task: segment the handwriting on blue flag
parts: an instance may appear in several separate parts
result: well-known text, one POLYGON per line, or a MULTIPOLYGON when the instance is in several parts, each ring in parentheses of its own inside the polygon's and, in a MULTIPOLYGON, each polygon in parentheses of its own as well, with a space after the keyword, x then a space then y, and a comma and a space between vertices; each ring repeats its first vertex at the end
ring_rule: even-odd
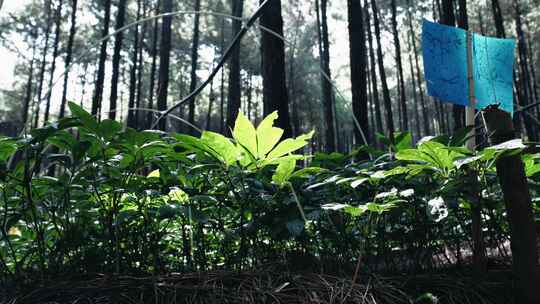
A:
POLYGON ((423 27, 422 46, 423 50, 425 78, 427 83, 428 94, 443 101, 466 106, 469 104, 468 90, 467 67, 466 33, 464 30, 448 26, 444 26, 424 20, 423 27))
MULTIPOLYGON (((469 106, 469 85, 467 77, 467 34, 465 30, 438 24, 424 20, 422 41, 425 77, 428 89, 428 94, 442 101, 465 106, 469 106)), ((473 34, 472 45, 473 67, 473 76, 475 88, 476 109, 482 109, 491 104, 500 104, 500 108, 511 113, 513 112, 513 68, 515 43, 513 39, 496 39, 473 34)))
POLYGON ((500 108, 510 113, 513 113, 513 79, 514 59, 515 41, 512 39, 501 39, 486 37, 475 34, 473 36, 473 69, 475 89, 476 109, 482 109, 491 104, 500 104, 500 108))

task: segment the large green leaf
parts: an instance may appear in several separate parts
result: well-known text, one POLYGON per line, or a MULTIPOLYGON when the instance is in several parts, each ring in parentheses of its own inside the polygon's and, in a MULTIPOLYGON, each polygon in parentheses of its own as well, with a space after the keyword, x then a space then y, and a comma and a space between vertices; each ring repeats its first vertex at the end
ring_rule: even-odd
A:
POLYGON ((296 165, 296 160, 292 159, 282 159, 284 160, 280 161, 278 166, 275 172, 272 177, 272 181, 281 186, 285 185, 285 184, 289 179, 293 173, 296 165))
POLYGON ((240 112, 237 117, 234 128, 233 132, 233 136, 237 143, 246 149, 253 157, 257 157, 257 133, 255 128, 249 120, 244 114, 240 112))
POLYGON ((235 163, 238 157, 238 150, 233 143, 229 139, 224 136, 220 134, 208 131, 204 131, 201 137, 201 141, 205 144, 212 150, 213 154, 219 158, 227 165, 231 165, 235 163))
POLYGON ((99 132, 102 137, 106 140, 111 140, 113 137, 115 135, 122 130, 122 125, 121 123, 114 120, 106 119, 99 124, 99 132))
POLYGON ((284 131, 281 129, 273 126, 274 122, 278 117, 277 110, 266 117, 259 125, 256 130, 257 134, 257 157, 260 159, 264 158, 275 146, 278 143, 282 136, 284 131))
POLYGON ((0 140, 0 161, 5 161, 17 150, 18 146, 15 140, 4 138, 0 140))
POLYGON ((408 149, 412 147, 412 137, 410 133, 411 132, 398 132, 400 133, 396 133, 394 138, 395 142, 395 147, 396 151, 400 151, 406 149, 408 149))
POLYGON ((68 105, 72 114, 81 120, 82 123, 84 127, 91 131, 95 132, 99 132, 99 129, 97 120, 90 114, 81 107, 73 102, 69 102, 68 105))
POLYGON ((274 149, 268 154, 267 159, 273 159, 278 158, 293 152, 302 148, 307 145, 309 140, 313 137, 314 131, 311 131, 310 133, 302 135, 294 139, 287 139, 278 144, 276 148, 274 149))

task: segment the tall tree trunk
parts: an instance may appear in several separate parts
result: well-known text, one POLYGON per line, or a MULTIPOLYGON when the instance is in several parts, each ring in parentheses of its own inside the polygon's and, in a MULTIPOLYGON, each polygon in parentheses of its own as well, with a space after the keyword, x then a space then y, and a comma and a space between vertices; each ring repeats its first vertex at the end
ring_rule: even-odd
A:
POLYGON ((376 73, 376 60, 373 45, 373 39, 372 35, 370 19, 369 6, 368 0, 364 0, 364 9, 366 24, 366 28, 368 36, 368 40, 369 54, 371 87, 374 107, 375 107, 375 117, 376 125, 378 132, 384 133, 379 97, 378 88, 378 83, 376 73))
MULTIPOLYGON (((115 120, 117 115, 118 86, 119 82, 120 75, 121 53, 123 42, 123 32, 121 32, 116 34, 115 39, 114 51, 112 61, 112 68, 111 89, 109 115, 108 114, 109 119, 115 120)), ((118 8, 116 20, 115 30, 117 31, 124 26, 125 20, 127 0, 119 0, 118 4, 118 8)))
POLYGON ((504 25, 504 21, 502 15, 501 9, 498 0, 491 0, 493 16, 494 18, 497 37, 503 38, 507 37, 506 36, 504 25))
MULTIPOLYGON (((521 92, 520 105, 524 107, 531 103, 530 101, 531 95, 529 82, 530 78, 528 68, 528 62, 527 49, 525 43, 525 37, 522 26, 521 8, 518 0, 513 0, 513 4, 515 13, 515 18, 516 32, 518 39, 519 68, 520 73, 519 82, 519 91, 521 92)), ((527 112, 523 111, 521 112, 529 140, 536 141, 538 137, 537 138, 536 130, 533 118, 527 112)))
MULTIPOLYGON (((144 45, 147 32, 148 28, 148 23, 144 21, 142 28, 140 40, 139 45, 138 62, 137 67, 138 65, 137 80, 137 93, 135 105, 137 109, 141 108, 142 104, 143 94, 142 90, 143 86, 143 76, 144 68, 143 53, 144 49, 142 46, 144 45)), ((139 123, 144 121, 143 117, 144 111, 136 111, 135 114, 135 125, 139 125, 139 123)), ((147 17, 148 13, 147 8, 148 10, 147 2, 143 0, 143 19, 147 17)), ((150 93, 146 96, 151 95, 150 93)))
POLYGON ((50 105, 52 94, 53 85, 54 79, 54 75, 56 68, 56 60, 58 56, 59 48, 60 44, 61 26, 63 0, 60 0, 58 4, 57 9, 55 15, 56 24, 55 25, 56 29, 55 30, 55 39, 53 45, 53 60, 51 66, 49 82, 47 95, 46 100, 46 105, 44 117, 44 124, 48 122, 49 118, 50 110, 50 105))
POLYGON ((71 24, 70 31, 66 53, 65 70, 63 89, 61 104, 59 115, 60 118, 63 118, 65 114, 65 110, 67 98, 67 93, 70 67, 72 60, 73 47, 76 31, 76 26, 77 4, 78 0, 72 0, 71 24))
MULTIPOLYGON (((233 50, 229 66, 229 78, 227 108, 227 113, 226 124, 228 128, 233 128, 237 116, 241 105, 241 89, 240 66, 240 43, 233 50)), ((243 13, 243 0, 232 0, 232 15, 236 17, 242 17, 243 13)), ((240 31, 243 21, 234 19, 232 23, 232 38, 240 31)))
POLYGON ((32 93, 34 73, 34 66, 36 58, 36 52, 37 34, 34 30, 32 34, 33 38, 32 53, 32 57, 30 62, 28 79, 25 90, 25 95, 22 114, 22 128, 24 129, 26 128, 26 124, 28 120, 30 107, 30 103, 32 99, 32 93))
MULTIPOLYGON (((454 8, 453 0, 442 0, 442 10, 441 23, 452 27, 456 25, 456 20, 454 8)), ((459 105, 452 105, 453 118, 454 124, 454 130, 460 129, 465 126, 465 121, 464 110, 463 106, 459 105)), ((460 0, 459 7, 460 17, 458 21, 460 26, 464 26, 468 27, 467 22, 466 6, 464 6, 464 1, 460 0)))
POLYGON ((418 51, 416 43, 416 38, 414 34, 414 29, 412 21, 411 6, 410 0, 407 0, 408 8, 407 10, 409 22, 410 38, 411 39, 415 63, 415 69, 419 92, 420 103, 422 111, 423 123, 424 132, 427 136, 431 133, 429 120, 430 120, 426 106, 424 92, 422 84, 422 79, 418 57, 418 51))
MULTIPOLYGON (((94 95, 92 101, 91 114, 100 117, 101 108, 103 97, 104 84, 105 76, 105 65, 107 58, 107 49, 108 39, 102 42, 101 44, 98 67, 97 78, 95 85, 94 91, 94 95)), ((104 0, 104 16, 103 27, 101 35, 103 37, 109 36, 109 32, 111 9, 111 0, 104 0)))
MULTIPOLYGON (((154 108, 154 103, 155 77, 157 69, 157 63, 159 31, 159 24, 158 19, 155 19, 153 27, 152 48, 152 59, 149 84, 149 90, 150 94, 149 95, 148 106, 149 110, 154 108)), ((148 112, 146 124, 147 128, 151 126, 153 122, 153 112, 148 112)), ((160 8, 161 0, 158 0, 156 5, 155 12, 157 16, 160 12, 160 8)))
MULTIPOLYGON (((210 82, 210 87, 209 100, 207 113, 205 130, 210 130, 211 126, 211 121, 213 108, 216 97, 215 94, 214 85, 214 81, 212 80, 211 84, 210 82)), ((212 65, 212 69, 214 69, 215 65, 215 57, 212 65)))
POLYGON ((317 22, 318 27, 319 49, 319 55, 321 63, 321 67, 326 76, 322 73, 321 78, 321 82, 324 112, 326 132, 325 134, 326 140, 326 149, 329 153, 337 150, 337 135, 335 121, 335 117, 334 98, 332 90, 330 64, 328 31, 327 20, 327 0, 321 0, 316 0, 317 22), (320 8, 319 6, 319 2, 320 1, 320 8))
MULTIPOLYGON (((193 37, 191 53, 191 62, 190 85, 190 92, 193 92, 197 87, 197 76, 196 72, 198 67, 198 60, 199 38, 200 35, 199 30, 200 18, 200 14, 196 13, 194 17, 193 37)), ((195 124, 195 103, 196 99, 194 98, 189 101, 188 120, 191 124, 195 124)), ((195 11, 199 12, 201 7, 201 0, 195 0, 195 11)), ((190 127, 188 132, 193 135, 195 134, 196 130, 190 127)))
POLYGON ((42 57, 40 67, 39 74, 38 87, 36 95, 35 108, 33 127, 36 128, 38 127, 39 119, 40 107, 43 96, 42 95, 45 76, 46 65, 47 61, 46 58, 48 54, 50 35, 52 24, 52 0, 48 0, 45 5, 46 9, 46 20, 45 39, 42 57))
POLYGON ((414 121, 415 119, 414 125, 416 129, 415 131, 418 138, 420 138, 422 134, 421 133, 421 120, 420 115, 418 98, 416 77, 415 77, 413 61, 411 53, 413 50, 410 41, 415 38, 409 34, 408 40, 409 42, 408 49, 409 47, 408 58, 411 78, 412 88, 412 93, 414 108, 414 121))
POLYGON ((367 60, 366 41, 364 24, 363 11, 360 0, 347 0, 348 14, 348 22, 350 46, 350 58, 351 80, 352 101, 353 113, 360 126, 361 131, 355 126, 354 131, 356 143, 368 144, 371 142, 368 138, 369 134, 368 105, 367 86, 367 60), (361 133, 362 131, 367 142, 364 143, 364 139, 361 133))
MULTIPOLYGON (((284 138, 292 137, 292 131, 289 113, 289 100, 286 86, 285 57, 284 41, 263 30, 261 36, 262 69, 263 83, 263 96, 264 112, 265 116, 274 111, 278 112, 278 118, 275 126, 284 129, 284 138)), ((260 17, 260 24, 278 34, 283 36, 283 22, 281 10, 281 0, 272 0, 260 17)), ((265 0, 260 0, 261 4, 265 0)))
POLYGON ((388 137, 393 143, 394 139, 394 133, 395 131, 393 117, 391 100, 386 77, 386 73, 384 65, 384 59, 382 49, 381 37, 379 19, 377 6, 375 0, 371 0, 371 4, 373 13, 373 17, 375 29, 375 35, 378 46, 377 51, 377 58, 378 62, 379 74, 381 80, 383 92, 383 96, 386 114, 386 121, 388 132, 388 137))
MULTIPOLYGON (((540 293, 538 287, 539 276, 538 271, 537 235, 532 204, 523 162, 520 155, 513 153, 497 159, 496 164, 497 173, 503 194, 510 229, 513 269, 515 280, 514 287, 515 303, 532 304, 540 303, 540 293)), ((495 108, 488 108, 484 113, 491 144, 495 145, 510 140, 515 137, 512 119, 508 113, 495 108)))
MULTIPOLYGON (((224 111, 225 95, 224 89, 225 83, 225 69, 221 68, 220 85, 220 107, 219 111, 220 115, 220 129, 219 129, 221 134, 224 134, 225 130, 225 119, 226 119, 224 111)), ((225 22, 223 18, 222 20, 221 26, 221 30, 220 49, 221 55, 222 57, 225 51, 225 22)))
MULTIPOLYGON (((167 108, 167 103, 169 80, 169 67, 170 63, 171 41, 171 30, 172 16, 167 16, 163 18, 161 34, 160 55, 160 64, 159 71, 158 88, 157 109, 164 112, 167 108)), ((168 13, 172 12, 173 6, 173 0, 163 0, 163 13, 168 13)), ((159 123, 159 129, 165 132, 166 124, 166 119, 162 119, 159 123)))
MULTIPOLYGON (((136 128, 137 124, 136 119, 138 110, 133 110, 135 106, 137 90, 137 73, 139 50, 139 25, 137 24, 133 29, 133 46, 131 62, 130 71, 129 90, 128 105, 128 109, 127 126, 132 128, 136 128)), ((137 9, 136 22, 141 18, 141 8, 142 10, 141 0, 137 0, 137 9)))
POLYGON ((391 0, 392 22, 392 27, 394 40, 396 61, 398 73, 398 85, 400 94, 399 95, 400 97, 399 101, 401 106, 401 118, 402 116, 401 127, 403 131, 407 131, 409 127, 408 120, 408 114, 406 100, 406 94, 404 82, 403 71, 400 42, 398 29, 396 1, 395 0, 391 0))
POLYGON ((539 101, 538 92, 538 85, 536 75, 536 64, 534 58, 534 52, 532 48, 531 33, 532 31, 529 21, 525 19, 525 24, 526 28, 525 33, 525 40, 524 42, 527 46, 526 50, 531 62, 527 65, 530 69, 529 73, 531 77, 530 78, 530 89, 531 94, 534 99, 534 103, 539 101))

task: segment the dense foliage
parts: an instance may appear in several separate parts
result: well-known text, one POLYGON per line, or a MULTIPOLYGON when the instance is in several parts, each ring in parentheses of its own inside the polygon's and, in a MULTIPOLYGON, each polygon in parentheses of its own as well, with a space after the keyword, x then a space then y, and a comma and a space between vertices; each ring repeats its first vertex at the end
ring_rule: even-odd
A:
POLYGON ((425 138, 413 148, 409 133, 396 134, 394 143, 382 138, 388 145, 385 152, 366 146, 349 155, 329 154, 304 155, 300 152, 309 143, 312 133, 292 139, 281 139, 283 130, 272 126, 277 114, 270 115, 256 128, 240 113, 231 139, 206 130, 200 137, 154 131, 136 131, 111 120, 98 121, 72 102, 69 109, 75 115, 33 130, 21 138, 0 138, 0 224, 0 268, 3 280, 23 280, 56 273, 79 272, 155 273, 180 270, 245 269, 280 261, 294 269, 351 273, 358 258, 364 260, 362 271, 393 270, 412 271, 463 262, 470 247, 471 204, 481 204, 485 243, 490 252, 505 256, 508 231, 500 190, 494 171, 494 160, 504 153, 522 153, 533 196, 538 198, 540 171, 540 155, 523 152, 525 145, 514 141, 473 153, 462 146, 467 129, 453 137, 425 138), (480 194, 480 201, 474 200, 475 192, 480 194))

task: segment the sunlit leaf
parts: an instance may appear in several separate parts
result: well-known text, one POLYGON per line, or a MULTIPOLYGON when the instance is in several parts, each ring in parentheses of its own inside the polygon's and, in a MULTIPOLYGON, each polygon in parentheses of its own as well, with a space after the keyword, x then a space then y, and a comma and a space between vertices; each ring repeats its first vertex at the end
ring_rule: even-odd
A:
POLYGON ((264 158, 280 140, 283 134, 284 130, 273 126, 274 122, 278 117, 277 111, 275 111, 267 116, 259 125, 256 130, 257 134, 257 158, 264 158))

